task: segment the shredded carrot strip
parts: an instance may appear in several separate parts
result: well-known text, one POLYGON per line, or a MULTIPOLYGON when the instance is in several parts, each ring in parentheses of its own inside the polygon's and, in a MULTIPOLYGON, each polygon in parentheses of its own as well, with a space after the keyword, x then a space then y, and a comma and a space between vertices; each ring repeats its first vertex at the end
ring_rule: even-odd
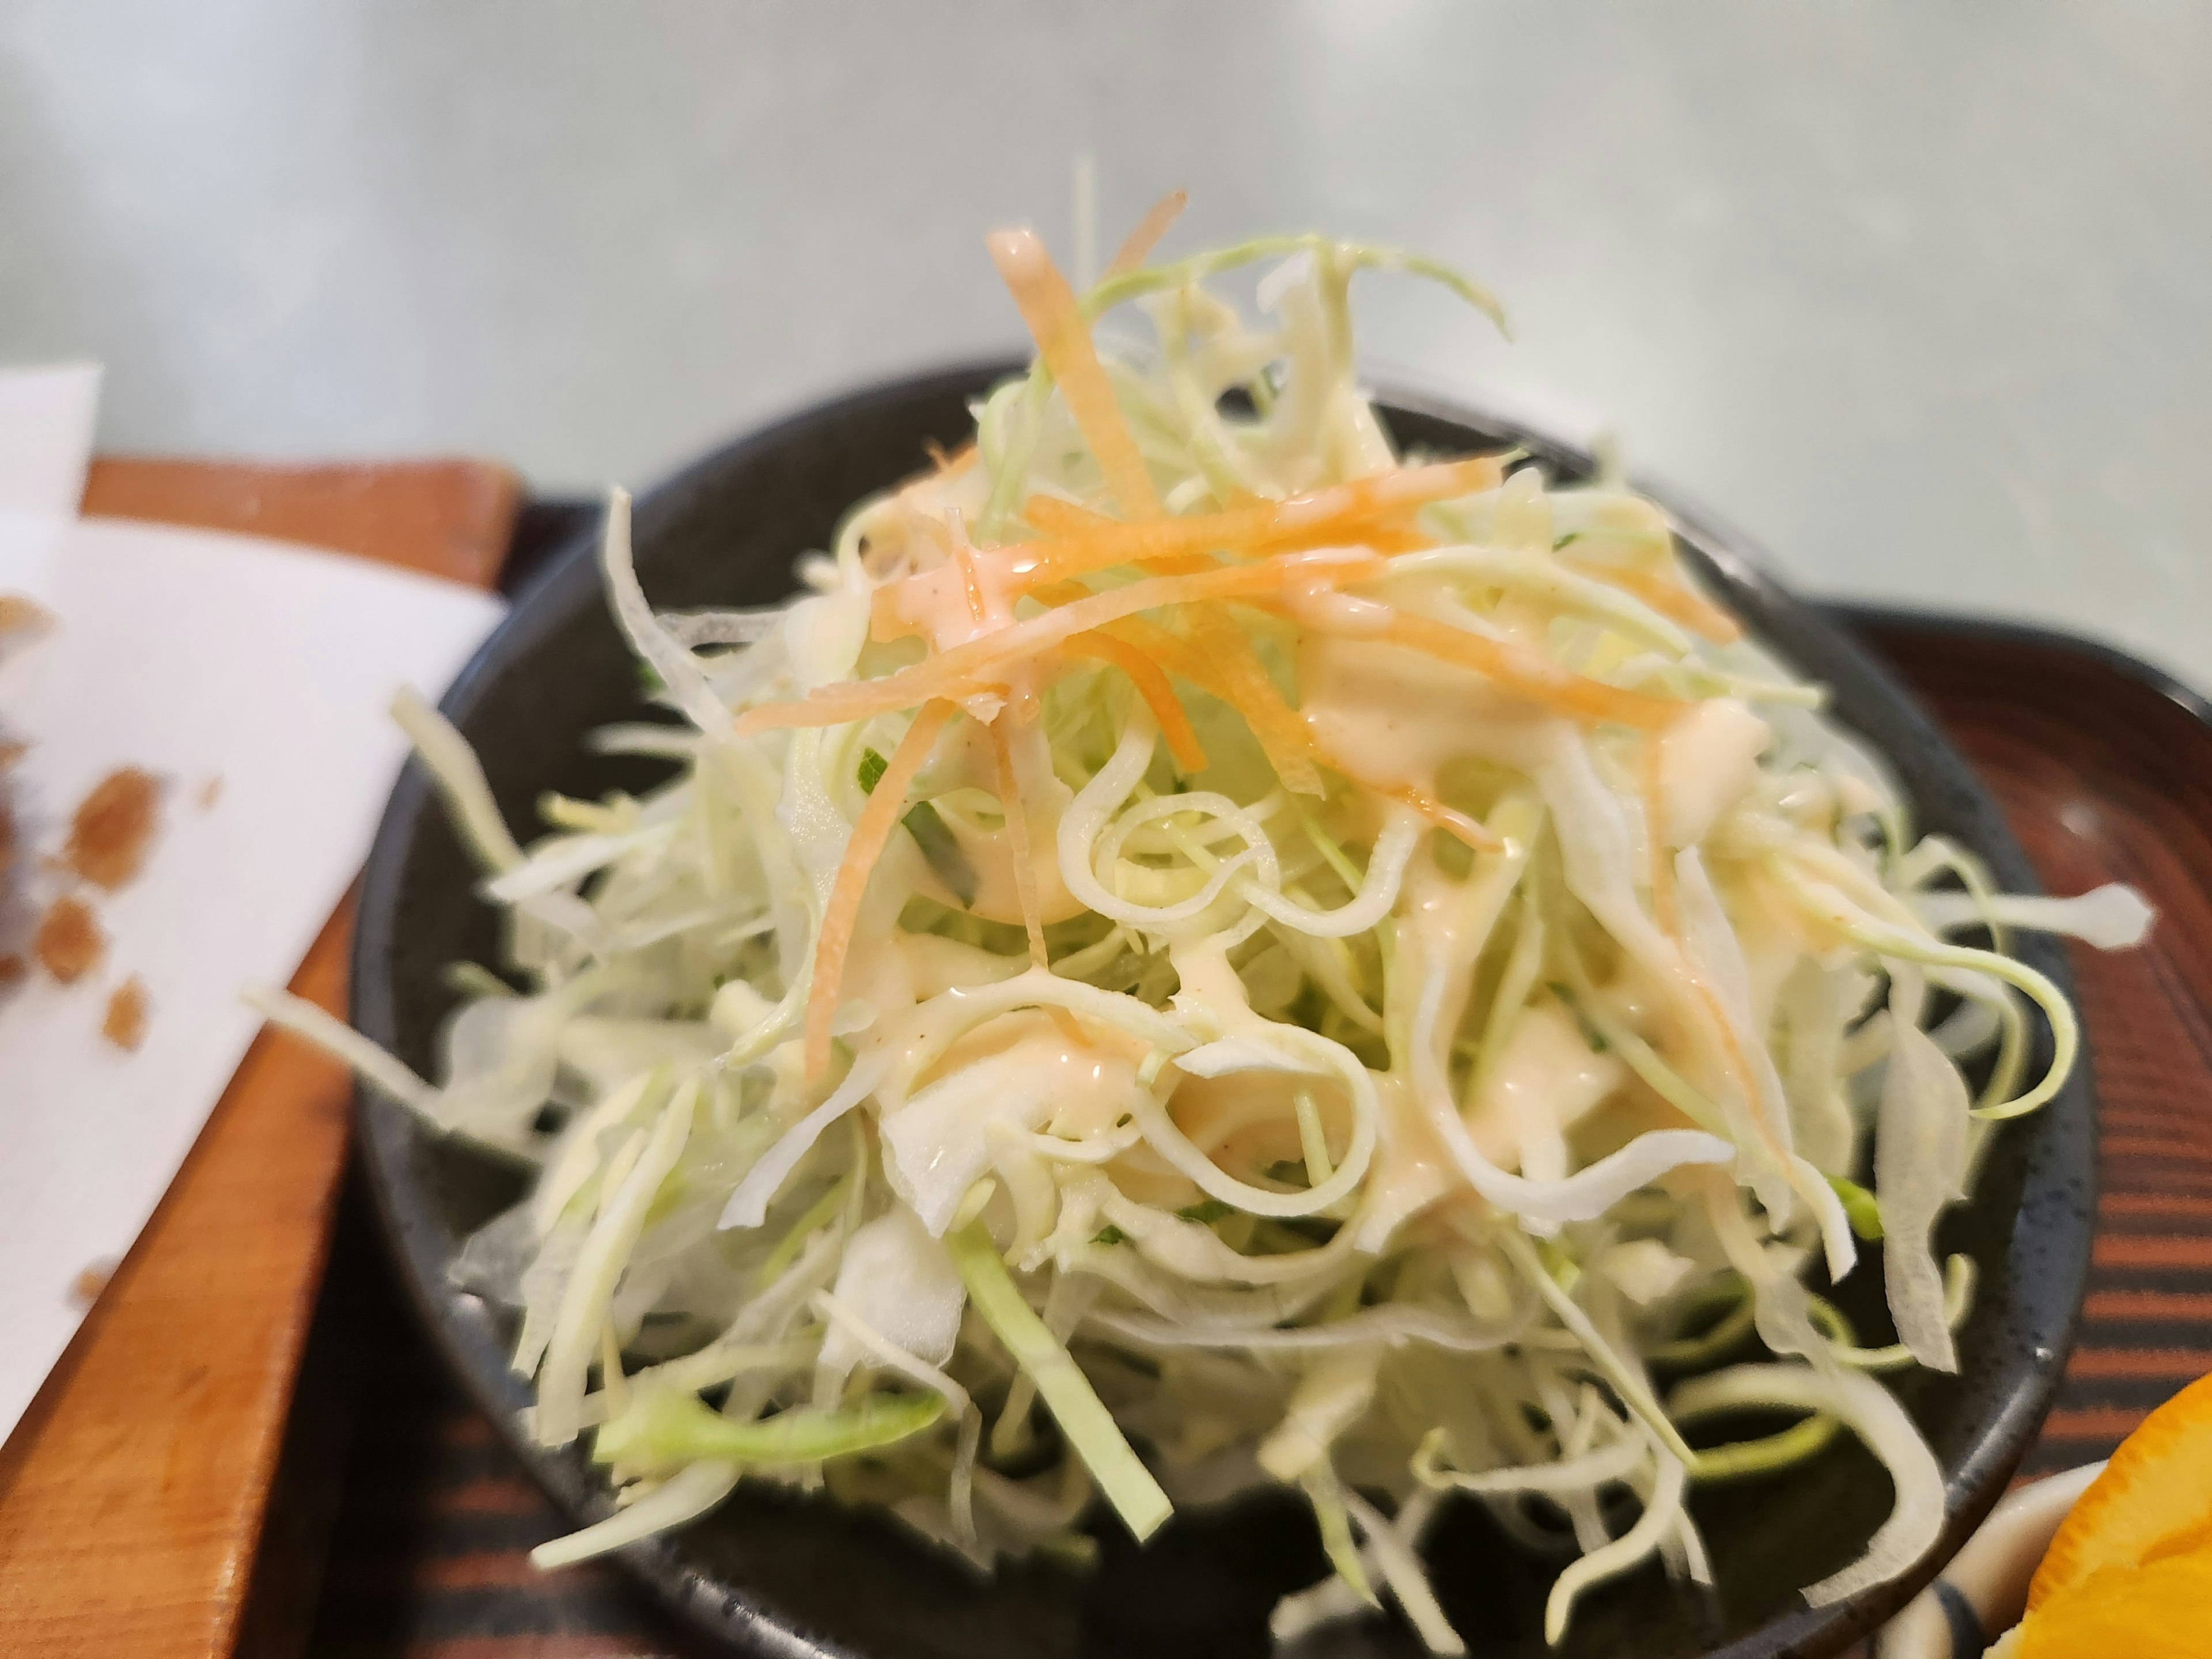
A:
POLYGON ((1649 730, 1662 728, 1682 713, 1685 704, 1626 690, 1571 672, 1527 646, 1494 640, 1433 619, 1398 612, 1386 623, 1381 636, 1440 659, 1469 668, 1518 695, 1587 721, 1611 721, 1649 730))
POLYGON ((1183 636, 1146 617, 1130 617, 1109 624, 1106 630, 1115 637, 1127 641, 1170 673, 1178 675, 1218 698, 1227 702, 1227 687, 1204 657, 1183 636))
POLYGON ((1102 281, 1114 279, 1140 269, 1158 243, 1183 212, 1188 202, 1187 191, 1178 188, 1158 200, 1125 239, 1103 274, 1102 281))
POLYGON ((1152 712, 1179 770, 1187 775, 1205 770, 1209 760, 1165 673, 1156 661, 1130 642, 1102 631, 1079 635, 1069 641, 1066 648, 1071 654, 1103 659, 1127 675, 1152 712))
MULTIPOLYGON (((1321 744, 1308 723, 1288 709, 1278 695, 1273 700, 1304 731, 1296 748, 1350 780, 1407 806, 1477 851, 1495 851, 1501 843, 1484 825, 1417 788, 1376 781, 1321 744)), ((1133 617, 1110 625, 1112 633, 1135 647, 1157 673, 1161 665, 1240 709, 1258 736, 1260 726, 1238 698, 1237 691, 1217 670, 1219 665, 1178 635, 1147 618, 1133 617)), ((1251 665, 1271 694, 1276 690, 1255 659, 1251 665)), ((1164 734, 1169 732, 1166 720, 1161 720, 1164 734)))
POLYGON ((1033 591, 1030 596, 1048 606, 1059 606, 1078 602, 1093 597, 1093 591, 1079 582, 1071 580, 1051 584, 1033 591))
POLYGON ((1659 839, 1655 806, 1656 768, 1650 757, 1657 750, 1656 738, 1648 739, 1644 778, 1651 854, 1656 925, 1675 950, 1693 995, 1695 1010, 1703 1016, 1703 1032, 1723 1070, 1741 1095, 1757 1133, 1771 1152, 1783 1156, 1757 1105, 1758 1098, 1748 1060, 1723 1009, 1696 957, 1682 944, 1671 868, 1659 839), (1662 905, 1659 899, 1662 879, 1667 897, 1662 905))
POLYGON ((1125 513, 1133 518, 1154 518, 1162 509, 1150 475, 1127 426, 1075 296, 1034 233, 1025 228, 994 233, 988 240, 993 259, 1084 438, 1102 467, 1112 494, 1125 513))
POLYGON ((898 614, 896 606, 902 595, 904 579, 878 585, 870 596, 870 638, 878 643, 887 643, 920 632, 915 624, 898 614))
POLYGON ((1754 1074, 1745 1049, 1708 975, 1710 970, 1686 945, 1679 930, 1677 898, 1673 884, 1673 870, 1660 843, 1656 813, 1656 738, 1648 738, 1644 776, 1648 813, 1654 818, 1648 833, 1654 849, 1656 922, 1677 952, 1706 1027, 1703 1034, 1717 1050, 1721 1066, 1741 1097, 1756 1135, 1779 1166, 1786 1171, 1790 1166, 1790 1152, 1783 1146, 1760 1107, 1754 1074), (1666 866, 1667 897, 1663 909, 1659 905, 1656 874, 1660 866, 1666 866))
POLYGON ((1007 726, 1027 719, 1012 702, 1006 712, 988 726, 996 766, 996 771, 1016 889, 1032 964, 1040 967, 1048 964, 1042 930, 1042 914, 1027 813, 1007 726))
POLYGON ((1054 496, 1034 494, 1024 501, 1022 516, 1030 525, 1053 536, 1080 536, 1103 533, 1119 526, 1122 522, 1100 511, 1054 496))
POLYGON ((1434 538, 1410 526, 1396 526, 1377 524, 1364 527, 1358 532, 1359 544, 1383 555, 1401 554, 1422 550, 1437 544, 1434 538))
MULTIPOLYGON (((1356 531, 1361 544, 1385 553, 1413 550, 1432 544, 1436 538, 1418 528, 1412 511, 1398 510, 1371 517, 1333 516, 1292 533, 1256 539, 1240 550, 1270 552, 1291 550, 1302 544, 1317 544, 1334 537, 1340 538, 1356 531)), ((1024 505, 1023 517, 1035 527, 1052 537, 1073 538, 1096 536, 1124 527, 1121 520, 1058 497, 1033 495, 1024 505)), ((1155 561, 1139 559, 1149 568, 1155 561)))
POLYGON ((823 687, 801 702, 757 707, 741 714, 735 724, 739 736, 783 727, 833 725, 915 706, 932 698, 968 696, 1000 681, 1014 665, 1060 647, 1070 638, 1143 611, 1205 600, 1255 596, 1294 586, 1332 586, 1374 578, 1382 568, 1380 559, 1340 550, 1285 556, 1258 564, 1221 567, 1188 575, 1150 578, 1029 617, 942 652, 920 664, 878 678, 823 687))
POLYGON ((1217 568, 1216 552, 1267 556, 1328 546, 1362 545, 1387 555, 1429 544, 1430 539, 1413 526, 1412 514, 1427 502, 1495 486, 1498 464, 1488 457, 1406 470, 1278 503, 1261 503, 1213 514, 1132 524, 1056 498, 1033 495, 1023 506, 1024 517, 1052 540, 975 551, 972 568, 933 567, 878 587, 872 601, 872 637, 885 641, 918 631, 906 617, 927 615, 955 579, 982 581, 988 590, 1011 599, 1046 590, 1088 573, 1132 562, 1155 575, 1198 574, 1217 568))
POLYGON ((1413 786, 1370 785, 1382 793, 1413 809, 1431 823, 1450 834, 1476 852, 1496 852, 1503 849, 1505 842, 1478 821, 1443 804, 1430 794, 1413 786))
POLYGON ((896 748, 855 823, 826 905, 816 946, 811 988, 804 1023, 802 1051, 806 1079, 817 1081, 826 1070, 830 1056, 831 1030, 853 933, 869 877, 905 810, 907 793, 955 708, 947 702, 933 702, 923 708, 896 748))
POLYGON ((1306 793, 1322 793, 1313 766, 1317 757, 1306 722, 1286 705, 1233 624, 1223 619, 1239 648, 1212 653, 1146 617, 1131 617, 1109 625, 1109 633, 1133 644, 1149 659, 1234 708, 1245 721, 1288 787, 1295 778, 1306 793), (1228 670, 1239 654, 1249 661, 1249 675, 1232 679, 1228 670))
POLYGON ((961 573, 971 615, 980 624, 985 618, 987 607, 980 577, 972 550, 963 545, 955 544, 954 557, 961 573))
POLYGON ((1744 1100, 1753 1129, 1771 1156, 1787 1170, 1790 1156, 1761 1112, 1749 1060, 1717 995, 1692 953, 1681 951, 1686 977, 1711 1026, 1709 1035, 1717 1038, 1723 1068, 1744 1100))
POLYGON ((1194 647, 1211 662, 1224 687, 1223 696, 1245 720, 1284 786, 1295 793, 1318 796, 1324 793, 1316 764, 1310 734, 1305 722, 1288 705, 1258 658, 1244 632, 1233 620, 1206 605, 1192 608, 1188 620, 1194 647))
MULTIPOLYGON (((967 607, 972 619, 980 624, 985 620, 988 608, 975 552, 960 527, 934 514, 921 515, 929 536, 945 556, 947 562, 957 570, 962 580, 967 607)), ((872 598, 872 633, 878 615, 872 598)))
POLYGON ((1234 708, 1245 721, 1286 787, 1313 795, 1322 793, 1311 732, 1303 718, 1287 706, 1234 621, 1198 606, 1189 618, 1197 640, 1187 640, 1148 618, 1131 617, 1110 624, 1110 631, 1162 665, 1234 708))
MULTIPOLYGON (((1235 550, 1262 556, 1332 545, 1353 544, 1385 556, 1416 550, 1433 544, 1434 538, 1415 527, 1410 512, 1370 519, 1334 518, 1315 523, 1295 532, 1253 542, 1235 550)), ((1024 517, 1036 528, 1055 537, 1091 538, 1128 527, 1103 514, 1056 498, 1036 496, 1024 505, 1024 517)), ((1064 549, 1056 545, 1039 554, 1033 549, 1010 568, 1010 575, 1032 595, 1048 603, 1066 602, 1049 596, 1068 592, 1074 578, 1065 572, 1064 549)), ((1187 574, 1214 568, 1218 562, 1203 553, 1179 552, 1135 557, 1138 567, 1156 574, 1187 574)))
POLYGON ((1703 967, 1681 939, 1672 867, 1660 842, 1656 807, 1656 734, 1648 739, 1644 781, 1652 854, 1656 924, 1675 950, 1694 997, 1694 1011, 1703 1015, 1703 1036, 1714 1051, 1721 1067, 1742 1099, 1756 1134, 1776 1160, 1787 1168, 1788 1157, 1760 1110, 1753 1075, 1746 1053, 1703 967))
POLYGON ((1256 550, 1289 539, 1324 540, 1354 523, 1498 487, 1503 471, 1495 458, 1480 457, 1401 470, 1277 502, 1264 502, 1215 514, 1139 524, 1101 523, 1088 510, 1036 496, 1024 505, 1024 518, 1062 538, 1045 545, 999 550, 1012 571, 1035 583, 1070 577, 1123 563, 1208 552, 1256 550))
POLYGON ((1285 703, 1241 632, 1229 618, 1218 618, 1223 633, 1218 636, 1204 623, 1202 608, 1192 619, 1199 641, 1188 640, 1146 617, 1132 617, 1109 625, 1110 633, 1132 643, 1157 663, 1231 706, 1243 717, 1286 786, 1315 795, 1322 792, 1314 766, 1318 757, 1309 726, 1285 703))
POLYGON ((1188 619, 1197 639, 1186 639, 1149 618, 1132 616, 1109 625, 1108 632, 1135 647, 1148 658, 1237 709, 1287 786, 1311 793, 1321 793, 1310 733, 1303 719, 1288 707, 1234 621, 1201 605, 1194 607, 1188 619))
MULTIPOLYGON (((1034 526, 1051 535, 1076 538, 1095 537, 1130 528, 1121 520, 1056 497, 1034 496, 1024 505, 1024 516, 1034 526)), ((1217 562, 1200 552, 1184 551, 1137 557, 1131 562, 1157 574, 1188 574, 1213 568, 1217 562)), ((1036 574, 1048 571, 1052 555, 1040 563, 1032 554, 1011 567, 1013 575, 1026 583, 1038 580, 1036 574)), ((1071 574, 1049 574, 1033 592, 1073 579, 1071 574)))
POLYGON ((1729 612, 1692 591, 1679 580, 1656 572, 1634 569, 1597 561, 1574 557, 1571 549, 1560 551, 1561 561, 1584 574, 1627 592, 1663 616, 1716 643, 1728 643, 1741 636, 1741 624, 1729 612))

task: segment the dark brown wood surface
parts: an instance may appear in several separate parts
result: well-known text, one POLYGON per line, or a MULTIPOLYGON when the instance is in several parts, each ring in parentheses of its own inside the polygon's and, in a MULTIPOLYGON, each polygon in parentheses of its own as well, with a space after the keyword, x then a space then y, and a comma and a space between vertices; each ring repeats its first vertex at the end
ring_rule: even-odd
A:
MULTIPOLYGON (((2101 1457, 2154 1406, 2212 1365, 2212 726, 2153 684, 2067 641, 1892 619, 1862 620, 1866 635, 1903 673, 1992 786, 2050 890, 2073 892, 2115 878, 2141 886, 2161 914, 2149 946, 2128 955, 2076 951, 2080 992, 2100 1086, 2104 1168, 2097 1243, 2083 1328, 2054 1411, 2022 1474, 2035 1474, 2101 1457)), ((371 1360, 363 1384, 343 1503, 310 1651, 361 1659, 592 1659, 703 1654, 706 1649, 643 1603, 610 1568, 590 1566, 547 1578, 527 1566, 527 1548, 564 1529, 552 1510, 447 1378, 381 1282, 373 1241, 363 1237, 359 1325, 371 1360)))
POLYGON ((521 500, 520 480, 507 467, 467 459, 284 465, 172 458, 101 457, 89 469, 82 508, 84 515, 131 519, 269 537, 352 554, 487 589, 496 583, 507 555, 521 500))
MULTIPOLYGON (((236 1650, 262 1551, 299 1370, 322 1281, 348 1139, 350 1084, 343 1070, 289 1038, 263 1038, 250 1050, 171 1188, 0 1455, 0 1651, 15 1659, 221 1659, 236 1650)), ((309 469, 101 459, 93 466, 83 507, 88 515, 130 517, 284 537, 484 586, 495 577, 510 538, 520 489, 506 468, 462 462, 309 469)), ((350 904, 325 927, 293 980, 293 990, 336 1012, 343 1010, 350 904)))

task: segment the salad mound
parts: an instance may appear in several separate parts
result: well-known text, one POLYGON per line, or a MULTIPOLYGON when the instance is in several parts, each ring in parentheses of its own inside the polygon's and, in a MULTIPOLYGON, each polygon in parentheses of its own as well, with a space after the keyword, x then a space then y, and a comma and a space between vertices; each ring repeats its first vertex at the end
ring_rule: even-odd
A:
POLYGON ((398 709, 507 919, 507 980, 463 963, 438 1085, 299 1003, 268 1002, 434 1127, 533 1166, 531 1196, 468 1242, 457 1277, 520 1316, 512 1363, 537 1389, 527 1431, 547 1447, 585 1438, 618 1494, 611 1516, 535 1553, 550 1568, 686 1524, 754 1479, 878 1507, 977 1570, 1032 1552, 1082 1564, 1095 1498, 1141 1540, 1179 1508, 1287 1486, 1310 1504, 1334 1572, 1275 1610, 1281 1638, 1392 1598, 1432 1651, 1461 1652, 1419 1552, 1444 1505, 1480 1502, 1529 1548, 1565 1555, 1546 1616, 1557 1641, 1579 1596, 1655 1557, 1678 1580, 1712 1577, 1686 1497, 1701 1483, 1790 1468, 1849 1431, 1888 1467, 1895 1506, 1856 1564, 1804 1591, 1823 1604, 1908 1568, 1942 1526, 1941 1470, 1881 1374, 1954 1366, 1972 1267, 1930 1242, 1996 1122, 2051 1100, 2076 1055, 2075 1018, 2053 984, 2002 948, 2015 927, 2132 943, 2149 917, 2124 888, 2059 902, 2001 896, 1965 848, 1915 835, 1879 763, 1820 717, 1821 694, 1761 654, 1685 572, 1666 515, 1613 476, 1567 483, 1520 454, 1406 455, 1356 385, 1349 288, 1363 270, 1432 280, 1496 318, 1489 296, 1443 266, 1395 251, 1299 235, 1152 264, 1173 199, 1079 296, 1027 230, 989 239, 1038 356, 976 405, 974 441, 854 509, 784 605, 660 614, 639 586, 621 492, 605 517, 606 591, 663 716, 597 732, 594 747, 674 763, 648 793, 541 802, 549 835, 519 846, 459 735, 417 698, 398 709), (1842 1282, 1875 1237, 1896 1341, 1868 1346, 1807 1274, 1842 1282), (1256 273, 1249 312, 1207 285, 1256 273), (1790 1427, 1729 1439, 1747 1411, 1790 1427), (1134 313, 1149 341, 1101 334, 1134 313))

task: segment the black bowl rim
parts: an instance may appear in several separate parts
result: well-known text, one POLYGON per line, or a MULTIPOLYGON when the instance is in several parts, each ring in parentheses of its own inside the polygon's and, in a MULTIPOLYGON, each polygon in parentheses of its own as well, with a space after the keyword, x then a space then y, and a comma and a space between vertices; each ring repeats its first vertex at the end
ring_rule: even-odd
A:
MULTIPOLYGON (((528 1438, 519 1416, 530 1398, 474 1298, 446 1285, 453 1240, 406 1170, 410 1145, 422 1129, 404 1109, 357 1085, 355 1121, 374 1211, 416 1316, 472 1401, 554 1504, 580 1525, 612 1513, 605 1488, 571 1449, 549 1452, 528 1438)), ((1945 1484, 1945 1528, 1936 1545, 1909 1571, 1826 1608, 1796 1606, 1707 1655, 1705 1659, 1780 1659, 1781 1656, 1836 1652, 1878 1626, 1933 1579, 1995 1504, 2048 1410, 2081 1318, 2094 1223, 2085 1218, 2069 1237, 2046 1242, 2070 1291, 2057 1340, 2030 1352, 1983 1431, 1945 1484)), ((1922 708, 1851 635, 1766 574, 1754 542, 1671 489, 1638 478, 1635 487, 1668 511, 1680 539, 1712 567, 1751 636, 1789 655, 1775 636, 1792 632, 1818 640, 1830 659, 1823 679, 1861 705, 1881 706, 1898 738, 1935 756, 1935 766, 1982 824, 1993 874, 2013 891, 2038 891, 2037 878, 1984 784, 1922 708)), ((744 1590, 688 1563, 676 1541, 665 1535, 616 1552, 612 1559, 688 1626, 766 1659, 867 1659, 789 1628, 744 1590)), ((975 392, 1026 365, 1012 358, 982 358, 890 377, 826 397, 716 447, 639 497, 641 520, 734 465, 881 407, 935 393, 975 392)), ((401 873, 416 824, 435 804, 426 773, 410 759, 394 784, 363 870, 351 963, 349 1015, 355 1027, 382 1042, 395 1032, 394 1000, 376 963, 390 958, 401 873)), ((556 622, 556 593, 582 580, 597 591, 597 526, 576 532, 529 582, 440 699, 441 710, 459 725, 483 685, 556 622)), ((2086 1039, 2074 1077, 2046 1109, 2057 1121, 2027 1176, 2071 1165, 2094 1214, 2098 1143, 2090 1049, 2086 1039)), ((1589 453, 1529 422, 1457 397, 1392 386, 1377 397, 1381 406, 1507 436, 1540 460, 1587 468, 1589 453)), ((2075 989, 2063 951, 2050 946, 2037 963, 2071 1001, 2075 989)), ((2173 683, 2119 653, 2102 652, 2139 677, 2168 689, 2173 683)))

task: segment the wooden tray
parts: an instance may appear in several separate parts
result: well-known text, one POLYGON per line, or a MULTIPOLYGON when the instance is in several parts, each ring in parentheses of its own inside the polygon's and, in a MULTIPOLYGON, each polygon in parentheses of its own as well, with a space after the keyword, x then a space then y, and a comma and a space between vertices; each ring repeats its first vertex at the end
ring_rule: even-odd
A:
MULTIPOLYGON (((272 1490, 327 1255, 349 1126, 350 1082, 343 1070, 287 1037, 256 1042, 154 1217, 0 1454, 0 1650, 16 1659, 222 1659, 240 1648, 260 1564, 284 1559, 259 1550, 265 1534, 320 1558, 320 1540, 297 1516, 271 1528, 272 1490)), ((295 539, 487 587, 495 580, 511 539, 520 491, 507 469, 471 462, 283 468, 163 460, 103 459, 93 465, 82 507, 88 515, 136 518, 295 539)), ((344 1009, 350 903, 324 930, 294 979, 292 989, 335 1012, 344 1009)))
MULTIPOLYGON (((2075 961, 2101 1092, 2105 1164, 2093 1280, 2081 1336, 2057 1402, 2023 1475, 2102 1457, 2148 1410, 2212 1365, 2212 709, 2139 663, 2056 634, 1849 609, 1838 613, 1903 674, 1990 784, 2050 888, 2072 892, 2117 878, 2142 887, 2162 916, 2147 949, 2116 957, 2077 951, 2075 961)), ((546 1578, 527 1566, 526 1550, 562 1529, 553 1510, 447 1378, 399 1306, 369 1240, 361 1238, 355 1340, 370 1359, 310 1652, 372 1659, 613 1659, 709 1650, 646 1607, 613 1571, 591 1566, 546 1578)))

